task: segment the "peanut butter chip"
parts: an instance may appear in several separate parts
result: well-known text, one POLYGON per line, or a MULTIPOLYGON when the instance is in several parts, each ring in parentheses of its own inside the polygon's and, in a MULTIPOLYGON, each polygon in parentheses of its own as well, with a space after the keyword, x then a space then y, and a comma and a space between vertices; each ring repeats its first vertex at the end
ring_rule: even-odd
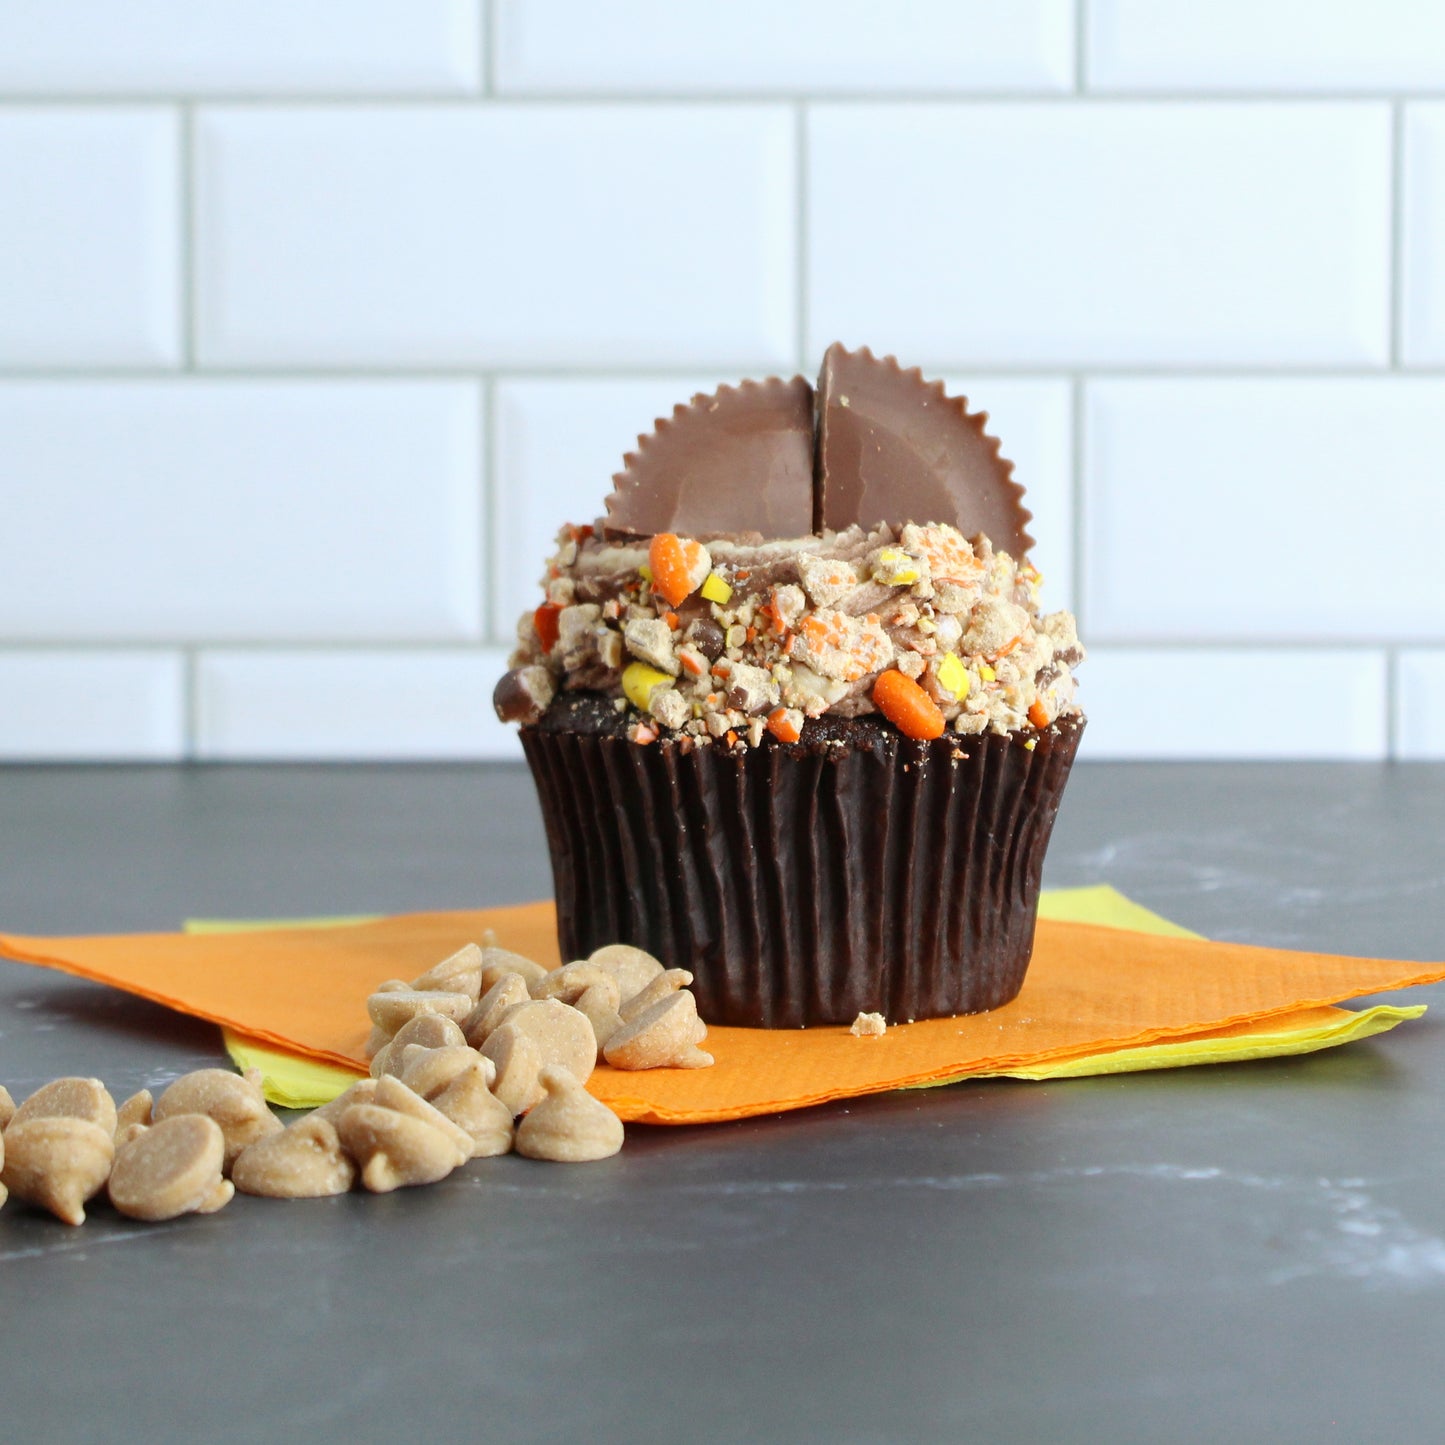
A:
POLYGON ((580 1081, 585 1082, 595 1067, 597 1052, 596 1039, 589 1021, 579 1012, 555 999, 542 999, 519 1005, 504 1015, 499 1027, 511 1028, 532 1038, 537 1047, 541 1066, 557 1064, 569 1069, 580 1081))
POLYGON ((707 1031, 697 1015, 694 997, 689 991, 683 990, 672 993, 626 1024, 612 1036, 605 1051, 606 1062, 618 1068, 635 1070, 663 1067, 705 1067, 714 1064, 714 1057, 696 1047, 707 1031))
POLYGON ((112 1132, 92 1121, 71 1115, 43 1115, 21 1120, 17 1114, 5 1131, 4 1166, 0 1181, 16 1197, 45 1208, 69 1225, 81 1225, 85 1219, 84 1204, 104 1187, 114 1156, 112 1132))
POLYGON ((481 976, 484 960, 483 950, 476 943, 470 943, 413 980, 410 987, 416 990, 432 990, 466 992, 474 1003, 480 995, 481 976))
POLYGON ((607 1043, 622 1023, 617 1006, 618 991, 615 980, 611 980, 611 987, 594 986, 587 989, 571 1005, 587 1018, 592 1027, 597 1043, 597 1055, 600 1059, 607 1043))
POLYGON ((282 1129, 280 1121, 270 1112, 260 1088, 258 1075, 242 1077, 223 1069, 214 1068, 196 1071, 181 1077, 166 1088, 153 1106, 152 1117, 157 1124, 165 1119, 194 1114, 210 1117, 221 1128, 225 1145, 223 1168, 228 1170, 242 1150, 259 1139, 282 1129))
POLYGON ((385 1047, 372 1056, 370 1072, 374 1078, 386 1073, 399 1073, 405 1049, 408 1045, 417 1044, 427 1048, 435 1048, 464 1044, 466 1040, 461 1027, 452 1019, 439 1015, 423 1014, 404 1024, 385 1047))
POLYGON ((13 1122, 24 1122, 35 1118, 64 1116, 83 1119, 98 1125, 111 1135, 116 1131, 117 1113, 113 1099, 100 1079, 80 1077, 62 1077, 36 1090, 14 1111, 13 1122))
POLYGON ((483 996, 462 1026, 466 1042, 478 1049, 509 1010, 528 1000, 530 996, 526 979, 520 973, 508 972, 499 976, 483 996))
POLYGON ((476 1002, 472 996, 463 992, 408 988, 391 992, 374 992, 368 1000, 367 1007, 372 1021, 380 1028, 395 1033, 416 1016, 435 1014, 457 1021, 466 1018, 476 1002))
POLYGON ((668 969, 655 976, 637 993, 625 999, 619 1010, 620 1017, 623 1023, 628 1023, 675 992, 688 986, 693 980, 693 975, 685 969, 668 969))
POLYGON ((603 946, 593 951, 588 961, 599 964, 615 974, 618 979, 621 998, 626 999, 641 991, 652 979, 663 972, 664 965, 648 952, 632 945, 618 943, 603 946))
POLYGON ((456 1154, 456 1163, 460 1164, 470 1158, 473 1141, 466 1131, 449 1119, 430 1103, 424 1100, 398 1078, 387 1077, 379 1080, 373 1103, 417 1119, 435 1129, 449 1140, 456 1154))
POLYGON ((243 1151, 233 1166, 232 1179, 236 1188, 249 1194, 275 1198, 319 1198, 345 1193, 353 1186, 357 1168, 343 1151, 337 1129, 329 1120, 312 1114, 279 1132, 256 1142, 243 1151))
POLYGON ((117 1111, 116 1132, 118 1148, 120 1133, 134 1123, 147 1126, 152 1122, 153 1097, 149 1089, 142 1089, 126 1099, 117 1111))
POLYGON ((545 976, 548 970, 538 963, 524 956, 503 948, 492 946, 483 949, 484 958, 480 983, 482 991, 490 990, 505 973, 519 973, 528 986, 545 976))
POLYGON ((542 1070, 540 1080, 546 1096, 526 1115, 517 1131, 516 1146, 518 1152, 533 1158, 562 1162, 586 1162, 610 1157, 620 1150, 624 1141, 623 1123, 613 1111, 587 1093, 575 1076, 562 1067, 550 1066, 542 1070))
POLYGON ((405 1049, 398 1077, 420 1097, 429 1101, 448 1086, 456 1076, 478 1062, 484 1062, 488 1083, 494 1070, 489 1061, 483 1061, 480 1054, 469 1046, 459 1045, 430 1049, 410 1043, 405 1049))
POLYGON ((143 1123, 138 1120, 132 1120, 118 1125, 114 1138, 114 1146, 117 1153, 127 1144, 147 1131, 151 1127, 149 1123, 143 1123))
POLYGON ((522 1114, 540 1100, 542 1093, 539 1077, 544 1062, 536 1042, 529 1036, 505 1024, 493 1030, 481 1048, 483 1055, 493 1062, 496 1071, 491 1090, 513 1117, 522 1114))
POLYGON ((472 1138, 472 1158, 497 1156, 509 1152, 513 1143, 513 1116, 510 1108, 492 1093, 490 1086, 496 1074, 492 1060, 477 1055, 473 1063, 453 1077, 444 1089, 430 1100, 436 1108, 472 1138))
POLYGON ((368 1078, 359 1080, 330 1102, 314 1109, 308 1117, 324 1119, 334 1125, 344 1111, 355 1104, 373 1102, 377 1086, 376 1080, 368 1078))
POLYGON ((343 1148, 360 1166, 362 1183, 372 1192, 383 1193, 402 1187, 432 1184, 448 1176, 459 1162, 453 1140, 425 1121, 373 1103, 351 1105, 340 1117, 336 1127, 343 1148))
POLYGON ((573 1004, 589 987, 600 987, 616 995, 613 1005, 614 1009, 620 1003, 621 991, 616 974, 600 964, 587 960, 579 960, 552 971, 530 989, 533 998, 555 998, 566 1004, 573 1004))
POLYGON ((224 1132, 215 1120, 201 1113, 178 1113, 162 1119, 126 1144, 117 1155, 109 1186, 110 1199, 119 1212, 133 1218, 150 1221, 168 1220, 190 1213, 213 1213, 228 1203, 234 1192, 232 1184, 221 1176, 227 1147, 224 1132))

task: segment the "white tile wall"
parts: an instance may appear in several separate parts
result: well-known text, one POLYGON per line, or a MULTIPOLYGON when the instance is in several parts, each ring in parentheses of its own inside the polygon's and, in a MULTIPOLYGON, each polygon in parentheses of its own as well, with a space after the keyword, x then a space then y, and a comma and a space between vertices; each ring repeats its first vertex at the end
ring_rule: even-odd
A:
POLYGON ((1445 532, 1445 378, 1105 379, 1087 384, 1083 479, 1086 510, 1084 594, 1091 635, 1099 640, 1244 639, 1306 641, 1445 638, 1445 576, 1435 560, 1438 540, 1445 532))
POLYGON ((869 0, 734 0, 725 6, 692 0, 497 0, 497 82, 502 92, 569 92, 627 94, 744 92, 763 93, 900 90, 1066 90, 1072 87, 1074 68, 1074 0, 911 0, 883 8, 869 0))
POLYGON ((1092 103, 1087 105, 820 105, 811 112, 808 197, 809 337, 815 352, 840 333, 853 341, 876 337, 892 351, 968 365, 1372 364, 1387 361, 1389 348, 1390 116, 1385 105, 1223 103, 1210 105, 1092 103))
POLYGON ((90 93, 120 95, 172 92, 186 95, 284 92, 325 94, 415 92, 441 95, 479 92, 483 73, 481 0, 223 0, 130 0, 121 6, 106 0, 8 0, 0 9, 0 88, 13 94, 90 93))
POLYGON ((482 413, 480 387, 465 381, 240 382, 192 379, 168 381, 0 383, 0 432, 7 449, 6 574, 0 617, 3 639, 85 640, 348 639, 435 641, 479 638, 482 627, 481 517, 482 413))
POLYGON ((1120 649, 1093 647, 1080 675, 1087 679, 1087 755, 1102 759, 1381 759, 1388 755, 1386 659, 1381 651, 1334 649, 1120 649))
POLYGON ((1403 353, 1407 362, 1438 366, 1445 365, 1445 102, 1406 107, 1403 122, 1403 278, 1403 353))
POLYGON ((397 738, 405 738, 408 756, 432 759, 521 759, 516 730, 498 723, 491 706, 492 689, 505 664, 505 651, 482 648, 469 650, 203 651, 197 661, 196 756, 208 760, 252 760, 383 759, 397 754, 397 738))
POLYGON ((132 367, 174 364, 180 358, 180 128, 174 111, 153 107, 20 107, 0 108, 0 369, 65 365, 132 367))
POLYGON ((1445 87, 1445 10, 1426 0, 1277 0, 1088 0, 1087 67, 1090 85, 1103 89, 1158 90, 1168 88, 1295 91, 1360 90, 1445 87))
POLYGON ((775 367, 791 361, 794 341, 794 126, 781 107, 424 108, 410 107, 207 109, 199 117, 198 255, 200 355, 208 363, 260 365, 546 365, 558 357, 596 367, 677 363, 775 367))
POLYGON ((184 662, 177 652, 139 649, 120 651, 36 650, 0 650, 0 761, 55 761, 79 757, 109 761, 178 761, 186 755, 184 662))
POLYGON ((1445 8, 1413 1, 930 0, 701 4, 691 0, 134 0, 9 0, 0 24, 0 757, 515 757, 486 697, 559 521, 595 517, 623 452, 675 401, 741 375, 814 370, 832 339, 897 352, 984 406, 1029 491, 1049 605, 1075 604, 1093 655, 1081 674, 1094 756, 1445 756, 1445 593, 1432 552, 1445 512, 1445 8), (1209 719, 1205 706, 1242 689, 1296 723, 1240 708, 1209 719))

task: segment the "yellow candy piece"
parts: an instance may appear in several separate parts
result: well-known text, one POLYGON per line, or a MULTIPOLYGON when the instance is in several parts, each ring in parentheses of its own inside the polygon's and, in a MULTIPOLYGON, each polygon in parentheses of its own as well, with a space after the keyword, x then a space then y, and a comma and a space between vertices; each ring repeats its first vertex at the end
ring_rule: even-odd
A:
POLYGON ((966 698, 970 690, 971 680, 966 669, 956 654, 951 651, 946 653, 937 666, 936 675, 939 685, 959 700, 966 698))
POLYGON ((641 712, 649 712, 652 692, 658 685, 671 685, 673 680, 668 674, 639 662, 633 662, 624 669, 622 676, 622 686, 627 699, 641 712))
POLYGON ((873 580, 883 585, 898 586, 909 586, 919 581, 920 573, 916 560, 902 549, 889 547, 880 550, 872 574, 873 580))
POLYGON ((992 682, 996 680, 996 673, 993 667, 986 663, 981 663, 979 669, 979 673, 982 679, 986 682, 992 682))
POLYGON ((639 574, 650 587, 653 581, 653 575, 651 567, 648 563, 642 563, 638 569, 639 574))
POLYGON ((725 605, 731 598, 733 589, 718 572, 712 571, 703 583, 700 590, 703 598, 719 605, 725 605))

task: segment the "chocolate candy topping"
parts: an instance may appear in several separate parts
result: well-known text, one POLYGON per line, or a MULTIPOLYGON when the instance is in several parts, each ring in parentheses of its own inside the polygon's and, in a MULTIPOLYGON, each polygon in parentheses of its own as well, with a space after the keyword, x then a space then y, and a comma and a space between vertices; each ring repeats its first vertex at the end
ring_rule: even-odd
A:
POLYGON ((1000 442, 984 433, 987 413, 970 414, 966 399, 948 397, 941 382, 926 383, 919 369, 903 370, 894 357, 876 358, 867 347, 851 353, 836 342, 826 351, 818 384, 814 530, 842 530, 854 522, 868 528, 879 523, 947 523, 969 537, 985 533, 996 547, 1021 560, 1033 542, 1024 528, 1031 515, 1021 504, 1023 488, 1012 480, 1013 464, 999 456, 1000 442))
POLYGON ((852 353, 836 342, 825 355, 816 394, 803 378, 748 381, 694 397, 639 440, 607 501, 602 533, 612 541, 671 532, 701 540, 752 534, 767 538, 789 538, 856 525, 948 523, 970 538, 982 533, 1018 561, 1031 546, 1021 487, 1012 480, 1013 464, 1000 456, 998 441, 984 432, 987 413, 970 413, 966 399, 949 397, 940 382, 925 382, 919 369, 903 370, 894 357, 877 358, 866 347, 852 353))
POLYGON ((813 525, 813 395, 805 378, 748 381, 694 397, 689 405, 677 405, 671 419, 658 419, 654 433, 639 438, 638 450, 625 456, 626 469, 615 476, 615 491, 607 498, 603 534, 611 538, 672 532, 698 539, 758 531, 765 537, 794 537, 809 534, 813 525))

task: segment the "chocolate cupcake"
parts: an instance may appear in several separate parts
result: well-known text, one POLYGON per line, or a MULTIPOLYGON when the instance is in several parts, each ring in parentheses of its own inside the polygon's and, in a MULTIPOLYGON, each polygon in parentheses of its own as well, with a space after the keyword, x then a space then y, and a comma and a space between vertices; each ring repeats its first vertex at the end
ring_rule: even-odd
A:
POLYGON ((519 646, 495 694, 499 716, 520 723, 550 842, 562 957, 580 958, 606 942, 629 941, 692 973, 700 1013, 711 1024, 777 1027, 850 1023, 861 1012, 881 1012, 891 1023, 984 1010, 1007 1002, 1021 987, 1032 945, 1042 859, 1085 719, 1074 701, 1073 667, 1084 657, 1069 613, 1041 615, 1021 490, 978 413, 894 361, 831 347, 816 390, 802 379, 749 382, 693 399, 640 440, 595 526, 564 528, 544 579, 545 599, 519 626, 519 646))

